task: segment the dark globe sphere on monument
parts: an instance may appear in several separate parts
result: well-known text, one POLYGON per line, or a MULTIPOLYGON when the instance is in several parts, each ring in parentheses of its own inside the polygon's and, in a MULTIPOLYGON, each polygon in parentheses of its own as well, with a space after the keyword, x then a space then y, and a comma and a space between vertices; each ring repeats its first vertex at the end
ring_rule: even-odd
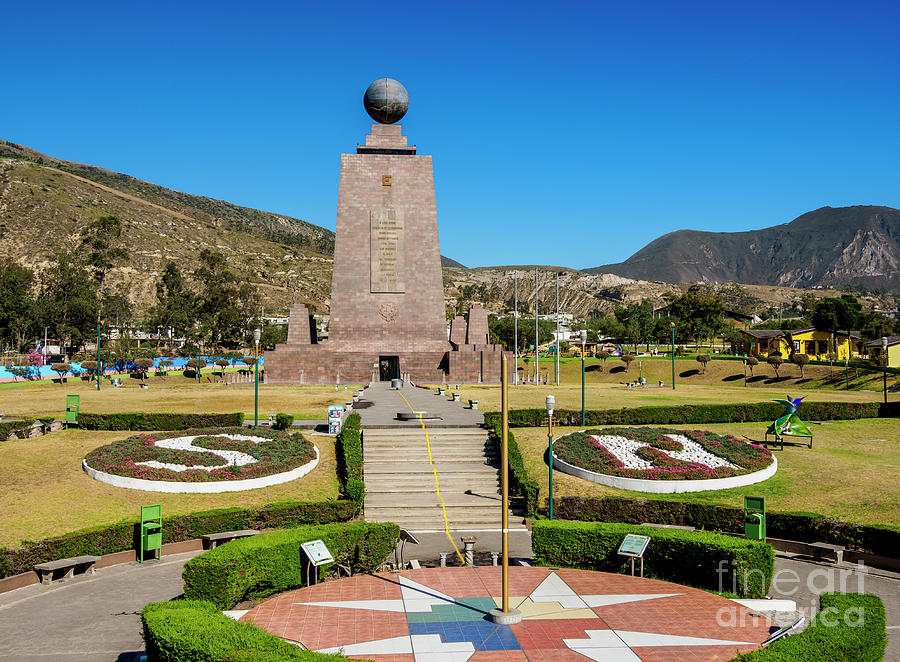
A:
POLYGON ((367 112, 372 119, 383 124, 392 124, 398 122, 406 114, 409 104, 409 99, 407 91, 401 83, 391 78, 380 78, 369 85, 364 96, 364 105, 367 112))

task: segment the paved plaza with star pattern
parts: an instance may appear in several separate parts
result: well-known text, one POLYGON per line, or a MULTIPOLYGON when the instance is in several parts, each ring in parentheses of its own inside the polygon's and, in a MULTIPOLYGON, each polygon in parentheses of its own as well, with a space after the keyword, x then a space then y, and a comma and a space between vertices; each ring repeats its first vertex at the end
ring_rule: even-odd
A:
POLYGON ((619 662, 692 660, 723 661, 755 648, 770 635, 773 625, 768 619, 724 597, 668 582, 586 570, 510 567, 510 606, 522 611, 523 621, 511 626, 495 625, 487 613, 501 604, 501 567, 489 567, 429 568, 346 578, 280 594, 262 603, 241 617, 273 634, 312 650, 342 653, 350 657, 396 662, 481 662, 496 660, 599 660, 619 662))

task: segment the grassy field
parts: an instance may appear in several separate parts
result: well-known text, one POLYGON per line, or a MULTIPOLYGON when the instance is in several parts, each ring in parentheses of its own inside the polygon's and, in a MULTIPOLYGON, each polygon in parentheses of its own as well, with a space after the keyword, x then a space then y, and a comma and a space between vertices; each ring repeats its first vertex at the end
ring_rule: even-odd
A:
MULTIPOLYGON (((66 394, 77 394, 81 396, 81 410, 94 413, 136 412, 216 413, 242 412, 252 418, 254 407, 254 385, 227 385, 223 383, 197 383, 180 375, 148 378, 149 389, 139 389, 139 380, 128 378, 126 374, 123 378, 124 388, 114 388, 104 383, 100 391, 96 391, 96 383, 71 378, 63 384, 46 381, 10 383, 0 385, 0 410, 6 418, 29 416, 64 416, 66 394)), ((351 398, 353 387, 346 391, 342 388, 337 392, 334 387, 263 385, 259 386, 259 411, 261 419, 281 411, 302 419, 326 419, 328 405, 342 405, 351 398)))
MULTIPOLYGON (((615 489, 580 479, 558 471, 554 472, 554 496, 624 496, 725 505, 742 508, 744 495, 765 496, 770 510, 816 513, 843 520, 867 524, 900 527, 900 443, 900 422, 895 419, 865 419, 854 421, 839 421, 813 426, 814 438, 813 448, 786 445, 783 451, 775 450, 779 465, 777 475, 764 482, 740 488, 716 491, 669 495, 646 494, 615 489)), ((547 435, 544 428, 518 428, 513 431, 524 457, 527 471, 541 486, 541 501, 546 500, 548 492, 547 435)), ((704 429, 723 434, 744 435, 753 439, 763 439, 766 423, 746 423, 742 424, 716 424, 697 426, 670 426, 681 429, 704 429)), ((579 428, 557 428, 554 432, 556 437, 579 428)))
POLYGON ((66 430, 41 437, 0 443, 0 504, 3 510, 3 522, 0 526, 0 545, 13 546, 24 540, 36 540, 94 526, 139 518, 140 505, 161 503, 164 516, 228 507, 253 507, 286 500, 324 500, 338 495, 333 437, 308 435, 320 452, 319 465, 310 473, 300 479, 276 486, 236 493, 210 494, 169 494, 119 488, 93 480, 82 471, 81 462, 88 451, 125 437, 130 433, 66 430))

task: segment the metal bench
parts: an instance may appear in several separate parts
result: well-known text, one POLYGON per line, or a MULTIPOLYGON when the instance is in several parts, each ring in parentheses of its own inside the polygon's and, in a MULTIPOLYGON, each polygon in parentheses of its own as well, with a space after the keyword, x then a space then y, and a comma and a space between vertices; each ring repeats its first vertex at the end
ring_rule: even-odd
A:
POLYGON ((204 549, 211 549, 235 539, 254 536, 259 534, 259 530, 241 530, 235 531, 216 533, 202 536, 202 542, 204 549))
POLYGON ((820 542, 815 542, 808 545, 815 559, 818 560, 825 558, 836 563, 841 563, 843 560, 843 553, 846 547, 839 545, 820 542))
POLYGON ((83 571, 90 574, 95 574, 94 564, 102 558, 99 556, 80 556, 78 557, 68 558, 37 564, 33 568, 38 574, 42 584, 50 584, 54 573, 58 571, 65 570, 64 574, 60 579, 72 578, 77 567, 83 571))

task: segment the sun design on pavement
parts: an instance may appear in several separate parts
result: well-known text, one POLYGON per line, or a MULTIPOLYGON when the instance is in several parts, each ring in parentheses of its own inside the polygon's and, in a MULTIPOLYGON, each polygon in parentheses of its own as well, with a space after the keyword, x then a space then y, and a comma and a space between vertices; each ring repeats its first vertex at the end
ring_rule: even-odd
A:
POLYGON ((511 568, 510 605, 522 611, 522 622, 511 626, 493 624, 487 613, 501 605, 499 568, 446 568, 349 578, 287 593, 260 605, 241 618, 311 650, 369 659, 417 662, 463 662, 483 660, 588 659, 616 662, 635 662, 674 649, 706 660, 728 660, 738 651, 754 650, 768 635, 768 620, 756 618, 746 627, 716 625, 716 608, 745 609, 717 596, 666 582, 578 570, 554 570, 539 568, 511 568))

